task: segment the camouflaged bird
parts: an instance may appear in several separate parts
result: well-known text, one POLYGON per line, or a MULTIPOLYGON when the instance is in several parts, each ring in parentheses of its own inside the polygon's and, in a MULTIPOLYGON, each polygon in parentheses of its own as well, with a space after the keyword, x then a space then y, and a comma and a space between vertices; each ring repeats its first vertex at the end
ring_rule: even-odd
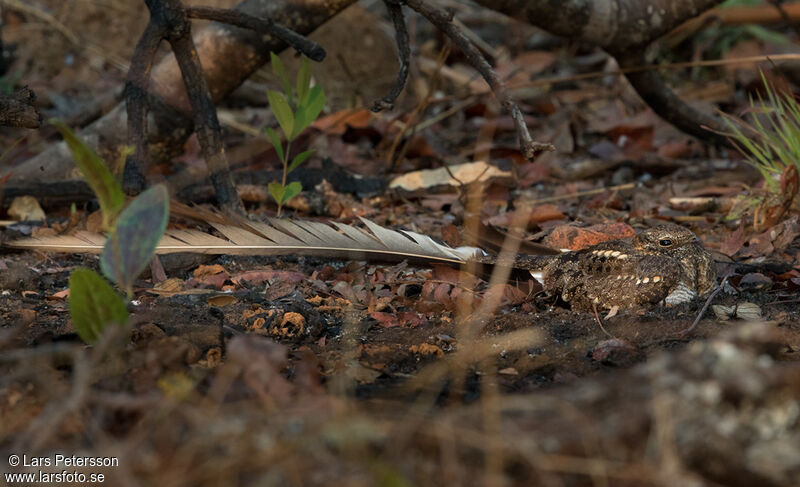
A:
POLYGON ((714 287, 716 275, 712 256, 689 229, 676 225, 666 224, 643 231, 632 238, 604 242, 584 249, 555 256, 519 256, 514 263, 515 267, 528 269, 534 277, 542 283, 545 290, 558 296, 576 309, 588 311, 598 308, 610 309, 612 314, 621 308, 647 307, 660 303, 671 305, 687 302, 697 297, 707 295, 714 287))
MULTIPOLYGON (((678 304, 706 294, 714 287, 715 275, 712 258, 692 232, 682 227, 669 224, 645 230, 633 238, 605 242, 582 250, 564 253, 536 244, 526 243, 525 250, 549 255, 519 255, 512 264, 517 276, 530 272, 543 286, 545 290, 560 297, 574 308, 582 310, 610 309, 612 314, 619 308, 645 307, 659 303, 678 304)), ((171 211, 178 209, 185 215, 205 222, 216 230, 218 235, 192 229, 168 229, 156 249, 156 253, 192 252, 237 255, 308 255, 341 259, 392 262, 406 261, 425 265, 437 263, 460 267, 476 262, 484 265, 473 269, 486 276, 498 259, 475 247, 452 248, 416 232, 389 229, 362 218, 363 228, 341 223, 269 218, 262 222, 231 216, 222 216, 210 211, 186 207, 173 203, 171 211)), ((11 247, 57 252, 102 252, 106 244, 105 236, 88 232, 78 232, 73 235, 37 236, 4 243, 11 247)))

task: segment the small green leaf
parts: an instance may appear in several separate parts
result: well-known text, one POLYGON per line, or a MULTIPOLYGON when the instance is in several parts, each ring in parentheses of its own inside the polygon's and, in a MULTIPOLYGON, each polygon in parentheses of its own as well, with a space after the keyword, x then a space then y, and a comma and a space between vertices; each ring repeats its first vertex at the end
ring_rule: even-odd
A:
POLYGON ((305 105, 304 101, 308 92, 309 92, 311 77, 310 63, 307 57, 303 56, 300 68, 299 69, 296 82, 297 102, 298 107, 305 105))
POLYGON ((284 161, 284 153, 280 139, 278 135, 274 129, 268 127, 265 129, 267 137, 274 148, 277 154, 281 161, 284 161))
POLYGON ((134 281, 150 262, 157 246, 166 229, 169 212, 169 194, 165 185, 159 184, 148 189, 132 201, 120 214, 102 252, 100 262, 103 273, 131 295, 134 281))
POLYGON ((292 140, 291 135, 293 133, 294 121, 294 116, 289 104, 285 97, 276 91, 268 90, 267 94, 270 107, 286 137, 290 141, 292 140))
POLYGON ((288 168, 287 173, 291 172, 304 162, 313 154, 314 150, 307 150, 296 155, 292 161, 288 168))
POLYGON ((309 90, 308 101, 304 106, 306 119, 312 122, 318 117, 325 105, 326 99, 325 95, 321 87, 317 85, 309 90))
POLYGON ((125 302, 114 290, 109 283, 94 271, 84 268, 77 268, 70 274, 69 283, 70 294, 68 300, 70 315, 74 326, 79 336, 87 343, 94 343, 109 324, 124 324, 128 318, 128 313, 125 302))
POLYGON ((307 103, 298 106, 295 117, 294 130, 292 136, 292 140, 298 136, 310 125, 315 121, 324 107, 326 99, 322 87, 316 86, 309 90, 307 94, 307 103))
POLYGON ((295 196, 299 194, 302 190, 302 186, 300 182, 295 181, 286 185, 281 204, 285 203, 295 196))
POLYGON ((268 186, 268 190, 275 200, 277 204, 281 205, 284 201, 283 199, 286 189, 284 186, 279 183, 275 182, 271 182, 268 186))
POLYGON ((52 124, 59 130, 71 151, 76 165, 96 196, 102 212, 103 227, 107 229, 111 228, 113 221, 124 205, 125 201, 125 195, 119 182, 113 175, 104 161, 68 127, 59 121, 51 120, 52 124))
POLYGON ((307 119, 305 107, 301 106, 298 106, 295 114, 293 132, 291 135, 291 140, 295 140, 305 128, 309 125, 312 120, 307 119))
POLYGON ((283 91, 287 98, 287 99, 291 100, 292 96, 292 92, 291 83, 288 77, 287 73, 283 64, 279 57, 272 51, 270 54, 271 59, 271 63, 273 71, 278 77, 280 81, 283 91))

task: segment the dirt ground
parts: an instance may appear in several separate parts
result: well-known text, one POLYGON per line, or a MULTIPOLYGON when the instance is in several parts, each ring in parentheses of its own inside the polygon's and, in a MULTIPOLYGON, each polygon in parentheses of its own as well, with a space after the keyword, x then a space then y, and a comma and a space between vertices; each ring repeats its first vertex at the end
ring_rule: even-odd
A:
MULTIPOLYGON (((167 280, 154 279, 149 270, 137 281, 129 325, 113 329, 91 348, 78 337, 69 317, 67 291, 70 272, 80 266, 99 269, 97 256, 0 249, 0 472, 42 471, 39 466, 12 467, 11 455, 53 459, 58 454, 119 459, 115 466, 68 468, 77 472, 105 474, 105 485, 213 486, 220 485, 542 485, 546 486, 757 485, 791 486, 800 483, 800 232, 797 199, 784 216, 760 228, 752 216, 763 193, 761 175, 735 152, 685 136, 653 114, 618 75, 537 85, 536 78, 613 70, 607 57, 590 46, 575 45, 506 19, 464 9, 464 23, 495 47, 497 68, 521 100, 535 139, 551 142, 558 148, 528 164, 518 151, 512 122, 455 52, 436 65, 443 41, 419 19, 414 20, 416 65, 406 94, 390 114, 374 114, 364 109, 390 85, 395 67, 392 34, 378 4, 352 7, 314 37, 330 52, 314 75, 331 97, 322 121, 297 143, 316 150, 302 179, 305 192, 290 205, 290 217, 355 222, 362 216, 385 226, 407 228, 460 246, 470 211, 487 224, 508 228, 516 209, 531 206, 526 238, 556 247, 577 246, 612 230, 635 231, 666 221, 687 225, 715 255, 723 288, 709 304, 703 299, 674 307, 622 312, 601 322, 521 283, 491 285, 456 269, 337 261, 315 257, 212 256, 177 254, 161 257, 167 280), (476 204, 465 187, 447 183, 410 192, 387 187, 391 178, 414 171, 479 160, 493 162, 507 174, 484 183, 476 204), (362 32, 361 50, 353 47, 354 32, 362 32)), ((89 101, 119 89, 134 42, 148 18, 140 1, 42 1, 34 7, 50 14, 80 41, 72 45, 44 18, 10 7, 3 9, 3 43, 16 56, 3 80, 35 89, 43 114, 85 126, 89 101)), ((275 216, 275 206, 254 187, 275 177, 279 164, 261 129, 272 122, 263 94, 274 81, 265 69, 219 107, 229 154, 239 161, 236 178, 252 218, 275 216)), ((791 76, 769 65, 665 73, 681 95, 698 106, 742 113, 760 67, 796 91, 791 76)), ((96 228, 97 202, 39 197, 48 220, 6 225, 2 240, 96 228)), ((51 127, 34 132, 3 128, 3 146, 25 136, 2 162, 9 171, 58 139, 51 127)), ((179 159, 159 162, 150 171, 174 184, 202 162, 193 137, 179 159)), ((773 53, 788 48, 740 33, 724 56, 773 53)), ((185 204, 209 202, 208 186, 201 183, 172 189, 185 204)), ((681 43, 671 54, 715 55, 712 38, 681 43)), ((213 229, 177 216, 173 228, 213 229)))

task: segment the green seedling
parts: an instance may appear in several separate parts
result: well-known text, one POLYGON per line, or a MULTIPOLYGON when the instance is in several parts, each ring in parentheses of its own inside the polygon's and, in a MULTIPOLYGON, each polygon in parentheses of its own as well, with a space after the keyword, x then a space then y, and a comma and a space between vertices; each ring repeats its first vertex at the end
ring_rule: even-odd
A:
POLYGON ((326 100, 322 87, 311 85, 310 61, 304 56, 293 89, 283 64, 277 55, 271 52, 271 62, 273 71, 280 80, 282 92, 269 90, 267 94, 270 107, 287 142, 284 148, 281 138, 273 128, 266 128, 266 134, 282 163, 283 171, 281 183, 273 182, 268 185, 268 190, 277 203, 279 217, 285 203, 302 191, 302 183, 295 181, 287 184, 288 175, 311 156, 314 151, 308 150, 291 157, 291 143, 320 115, 326 100))
POLYGON ((94 150, 77 137, 71 129, 57 120, 50 121, 60 132, 72 154, 77 167, 97 198, 102 214, 102 225, 105 231, 109 231, 116 217, 122 209, 125 203, 125 194, 120 183, 111 172, 103 159, 98 156, 94 150))
MULTIPOLYGON (((109 236, 100 257, 100 267, 104 275, 126 293, 127 301, 133 298, 133 283, 152 259, 157 245, 165 231, 169 214, 169 196, 167 188, 162 184, 156 185, 139 195, 125 207, 125 197, 120 183, 109 169, 105 161, 63 124, 54 122, 70 148, 77 166, 97 197, 102 213, 103 226, 109 236)), ((108 326, 114 324, 124 324, 128 319, 127 303, 102 276, 89 269, 81 268, 74 271, 70 276, 69 287, 70 291, 69 308, 73 323, 79 335, 88 343, 94 343, 108 326)))

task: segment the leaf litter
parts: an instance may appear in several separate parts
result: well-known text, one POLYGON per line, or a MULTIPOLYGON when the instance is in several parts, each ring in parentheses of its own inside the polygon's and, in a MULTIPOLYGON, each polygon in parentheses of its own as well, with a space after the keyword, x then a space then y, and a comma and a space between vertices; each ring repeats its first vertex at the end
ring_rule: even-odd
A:
MULTIPOLYGON (((366 176, 439 170, 436 183, 405 191, 346 192, 327 179, 319 188, 320 204, 308 198, 297 217, 353 223, 360 216, 448 241, 459 240, 468 212, 484 223, 507 227, 524 205, 534 208, 525 220, 526 241, 573 249, 622 236, 666 220, 690 225, 708 248, 719 252, 720 274, 734 261, 741 265, 689 337, 682 336, 704 303, 613 317, 599 327, 593 316, 567 310, 552 297, 529 292, 519 283, 490 283, 454 269, 334 261, 322 258, 220 255, 198 262, 179 255, 161 260, 168 280, 156 283, 146 274, 137 280, 127 335, 107 338, 92 349, 83 347, 64 301, 72 267, 100 268, 95 257, 26 251, 7 255, 0 297, 0 368, 0 446, 35 445, 49 451, 112 451, 126 459, 127 471, 109 473, 153 482, 183 472, 173 485, 220 485, 222 475, 240 485, 336 478, 345 483, 438 484, 457 478, 466 484, 480 483, 492 453, 501 457, 505 479, 524 483, 645 485, 667 474, 705 484, 744 485, 761 482, 789 486, 799 469, 791 454, 799 436, 796 408, 800 335, 797 199, 763 200, 757 217, 733 209, 749 207, 760 180, 734 153, 723 153, 679 133, 651 114, 626 88, 596 80, 565 83, 524 96, 526 117, 560 149, 529 164, 518 155, 512 121, 498 111, 480 83, 457 70, 441 74, 445 83, 469 82, 462 109, 423 128, 407 127, 408 106, 386 117, 363 110, 339 109, 313 123, 311 135, 297 142, 331 158, 339 171, 366 176), (500 178, 453 178, 441 167, 486 160, 500 178), (392 170, 388 152, 396 139, 406 147, 392 170), (497 313, 480 317, 481 305, 497 301, 497 313), (72 410, 62 408, 65 396, 80 398, 72 410), (720 463, 744 471, 714 471, 720 463), (45 420, 51 430, 36 429, 45 420)), ((530 76, 582 69, 566 52, 529 50, 497 62, 512 86, 524 88, 530 76)), ((71 209, 43 203, 48 219, 27 234, 62 235, 71 209)), ((276 170, 274 154, 258 152, 244 161, 246 169, 276 170)), ((215 230, 176 216, 171 230, 215 230)), ((275 214, 264 198, 249 209, 256 219, 275 214)), ((79 207, 72 231, 88 231, 86 210, 79 207)), ((796 192, 796 174, 784 176, 783 187, 796 192)), ((421 119, 437 116, 445 105, 434 103, 421 119)), ((436 57, 429 46, 421 46, 422 57, 436 57)), ((228 133, 228 146, 246 143, 228 133)))

